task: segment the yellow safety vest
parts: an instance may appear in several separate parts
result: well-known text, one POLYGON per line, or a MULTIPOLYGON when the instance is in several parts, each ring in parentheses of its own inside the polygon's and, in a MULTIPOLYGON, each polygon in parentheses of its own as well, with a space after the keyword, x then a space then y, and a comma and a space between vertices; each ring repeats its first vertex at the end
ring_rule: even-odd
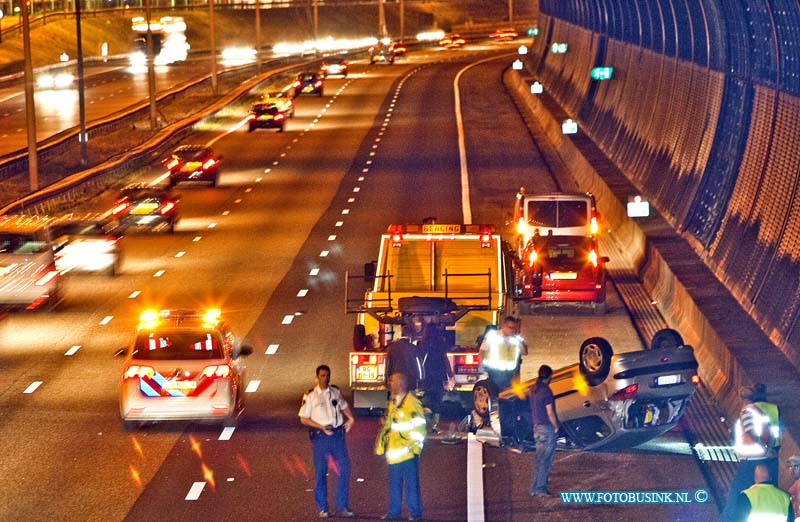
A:
POLYGON ((496 331, 492 330, 486 334, 481 351, 481 364, 486 368, 509 371, 516 369, 521 353, 521 346, 524 340, 518 335, 506 337, 496 331))
POLYGON ((394 400, 390 400, 387 406, 386 421, 376 440, 375 451, 377 455, 385 455, 389 464, 397 464, 413 458, 421 453, 427 432, 426 421, 421 403, 414 395, 407 393, 398 407, 394 400))
POLYGON ((776 404, 765 402, 755 402, 744 407, 734 427, 734 450, 740 459, 756 459, 768 456, 780 447, 780 414, 776 404), (753 430, 758 438, 753 441, 746 433, 742 421, 743 417, 749 417, 753 425, 753 430))
POLYGON ((750 502, 751 506, 750 514, 747 522, 785 522, 788 516, 791 499, 787 493, 772 485, 767 483, 758 483, 743 491, 750 502))

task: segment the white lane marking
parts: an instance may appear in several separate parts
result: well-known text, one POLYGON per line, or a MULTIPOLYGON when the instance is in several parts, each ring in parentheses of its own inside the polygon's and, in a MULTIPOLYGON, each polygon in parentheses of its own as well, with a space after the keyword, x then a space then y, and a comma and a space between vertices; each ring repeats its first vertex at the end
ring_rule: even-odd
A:
POLYGON ((335 241, 337 236, 335 235, 329 235, 328 237, 328 241, 335 241))
POLYGON ((348 198, 347 202, 350 203, 351 203, 355 202, 355 198, 351 197, 352 198, 348 198))
POLYGON ((363 182, 365 179, 364 175, 359 177, 356 179, 360 182, 363 182))
POLYGON ((217 223, 215 222, 213 222, 209 224, 207 228, 210 229, 212 229, 216 227, 217 225, 217 223))
MULTIPOLYGON (((259 177, 255 179, 256 184, 257 183, 259 183, 264 179, 261 177, 259 177)), ((247 189, 246 192, 248 192, 253 189, 247 189)), ((268 169, 266 170, 270 170, 272 169, 268 169)))
POLYGON ((281 153, 280 156, 282 158, 286 156, 288 154, 284 152, 285 153, 281 153))
POLYGON ((353 188, 352 192, 356 193, 360 192, 360 187, 357 186, 353 188))
POLYGON ((159 270, 153 274, 154 275, 152 276, 157 278, 162 276, 165 272, 165 270, 159 270))
POLYGON ((365 164, 367 165, 371 165, 373 162, 373 160, 367 160, 365 164))
POLYGON ((279 347, 279 344, 270 344, 267 349, 265 353, 268 355, 273 355, 278 352, 277 351, 279 347))
POLYGON ((238 204, 242 202, 242 200, 243 199, 239 198, 234 201, 235 204, 238 204))
POLYGON ((343 209, 341 212, 341 214, 345 215, 349 214, 350 210, 351 209, 343 209))
POLYGON ((113 318, 113 316, 105 316, 99 323, 99 325, 105 325, 109 323, 110 323, 113 318))
POLYGON ((455 77, 453 83, 455 103, 454 103, 457 127, 461 177, 463 224, 472 224, 472 218, 470 198, 469 177, 467 165, 463 119, 461 109, 461 98, 459 86, 459 81, 462 74, 472 67, 485 62, 498 59, 496 57, 480 60, 472 63, 460 70, 455 77))
POLYGON ((64 355, 69 356, 71 356, 75 354, 81 347, 81 345, 75 345, 70 348, 70 349, 66 351, 64 355))
POLYGON ((127 298, 134 299, 140 295, 141 293, 142 292, 138 290, 133 292, 127 298))
POLYGON ((320 269, 318 268, 313 268, 309 273, 309 275, 314 276, 318 275, 320 271, 320 269))
POLYGON ((179 251, 175 256, 176 258, 180 258, 186 255, 186 252, 184 251, 179 251))
POLYGON ((363 168, 362 171, 362 173, 366 173, 369 172, 369 168, 363 168))
MULTIPOLYGON (((15 97, 18 96, 22 95, 23 93, 22 91, 11 94, 4 98, 0 99, 0 103, 2 103, 15 97)), ((7 116, 9 114, 7 114, 3 116, 7 116)))
POLYGON ((222 431, 218 439, 219 440, 223 440, 225 441, 230 440, 235 430, 235 427, 225 427, 222 431))
POLYGON ((324 250, 320 252, 320 257, 327 257, 329 255, 329 251, 328 250, 324 250))
POLYGON ((25 394, 30 394, 34 392, 42 383, 43 385, 43 381, 34 381, 22 392, 25 394))
POLYGON ((184 500, 197 500, 202 492, 206 483, 207 482, 194 482, 192 486, 186 496, 184 500))
POLYGON ((343 221, 337 221, 335 225, 335 227, 342 227, 344 223, 343 221))
POLYGON ((273 161, 272 165, 275 166, 279 165, 279 161, 275 160, 277 161, 273 161))
POLYGON ((373 157, 377 154, 373 151, 371 151, 370 153, 369 151, 369 156, 373 156, 373 157))
POLYGON ((260 385, 261 381, 259 380, 251 380, 248 384, 245 390, 245 393, 253 393, 257 391, 260 385))
POLYGON ((195 236, 192 241, 195 242, 197 242, 201 240, 202 238, 202 236, 195 236))
POLYGON ((223 211, 222 215, 225 216, 229 215, 232 212, 229 210, 225 210, 227 211, 223 211))
POLYGON ((467 452, 467 509, 468 522, 481 522, 485 521, 484 506, 483 465, 483 446, 476 438, 474 434, 468 433, 467 452))
POLYGON ((287 325, 291 324, 293 322, 294 316, 295 315, 286 315, 283 317, 282 324, 287 325))
POLYGON ((251 192, 252 190, 252 188, 248 188, 244 191, 247 193, 251 192))
POLYGON ((307 289, 303 289, 299 290, 296 296, 299 297, 305 297, 308 293, 309 290, 307 289))
POLYGON ((373 144, 371 148, 373 149, 377 149, 379 147, 378 144, 373 144))

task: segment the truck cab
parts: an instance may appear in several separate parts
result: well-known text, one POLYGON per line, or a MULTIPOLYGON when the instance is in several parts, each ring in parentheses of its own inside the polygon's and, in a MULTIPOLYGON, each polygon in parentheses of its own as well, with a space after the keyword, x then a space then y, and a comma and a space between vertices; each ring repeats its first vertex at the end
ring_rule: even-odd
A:
POLYGON ((353 351, 349 354, 350 384, 353 394, 353 407, 360 409, 383 409, 387 400, 386 377, 389 363, 387 349, 392 342, 404 338, 416 345, 420 338, 420 324, 433 323, 443 328, 450 347, 447 357, 454 374, 455 391, 470 392, 479 375, 478 341, 488 326, 496 324, 506 313, 511 301, 507 291, 512 274, 506 269, 509 251, 492 225, 422 223, 424 224, 393 225, 381 236, 377 261, 367 264, 363 276, 346 274, 346 311, 357 316, 353 339, 353 351))

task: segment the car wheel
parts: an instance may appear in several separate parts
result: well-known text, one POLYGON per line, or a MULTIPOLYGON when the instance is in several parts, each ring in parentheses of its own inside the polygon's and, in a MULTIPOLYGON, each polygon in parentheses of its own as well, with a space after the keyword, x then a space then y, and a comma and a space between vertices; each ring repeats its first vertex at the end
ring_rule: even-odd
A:
POLYGON ((488 426, 490 421, 489 417, 493 401, 497 401, 497 390, 493 383, 487 380, 481 380, 474 384, 472 393, 473 401, 473 414, 479 418, 473 419, 473 423, 477 427, 484 425, 488 426))
POLYGON ((599 337, 592 337, 584 341, 581 346, 579 352, 579 366, 580 370, 591 386, 596 386, 603 382, 609 373, 613 354, 613 350, 609 342, 603 338, 599 337))
POLYGON ((662 349, 677 348, 685 344, 683 339, 679 332, 673 329, 666 328, 660 330, 655 333, 651 342, 651 349, 654 350, 662 349))
POLYGON ((122 426, 124 431, 128 432, 135 431, 139 428, 140 424, 138 421, 124 420, 122 420, 122 426))

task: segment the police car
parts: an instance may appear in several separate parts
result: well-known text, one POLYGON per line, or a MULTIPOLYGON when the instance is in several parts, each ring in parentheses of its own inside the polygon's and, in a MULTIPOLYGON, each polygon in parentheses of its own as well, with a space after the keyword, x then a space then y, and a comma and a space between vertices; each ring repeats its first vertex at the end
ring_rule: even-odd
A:
POLYGON ((244 408, 244 378, 245 366, 241 358, 252 353, 250 346, 239 346, 229 326, 222 319, 220 310, 173 309, 159 311, 149 310, 142 312, 136 336, 126 353, 126 360, 121 371, 119 403, 121 418, 125 429, 135 429, 142 421, 196 420, 219 421, 229 425, 235 424, 244 408))

